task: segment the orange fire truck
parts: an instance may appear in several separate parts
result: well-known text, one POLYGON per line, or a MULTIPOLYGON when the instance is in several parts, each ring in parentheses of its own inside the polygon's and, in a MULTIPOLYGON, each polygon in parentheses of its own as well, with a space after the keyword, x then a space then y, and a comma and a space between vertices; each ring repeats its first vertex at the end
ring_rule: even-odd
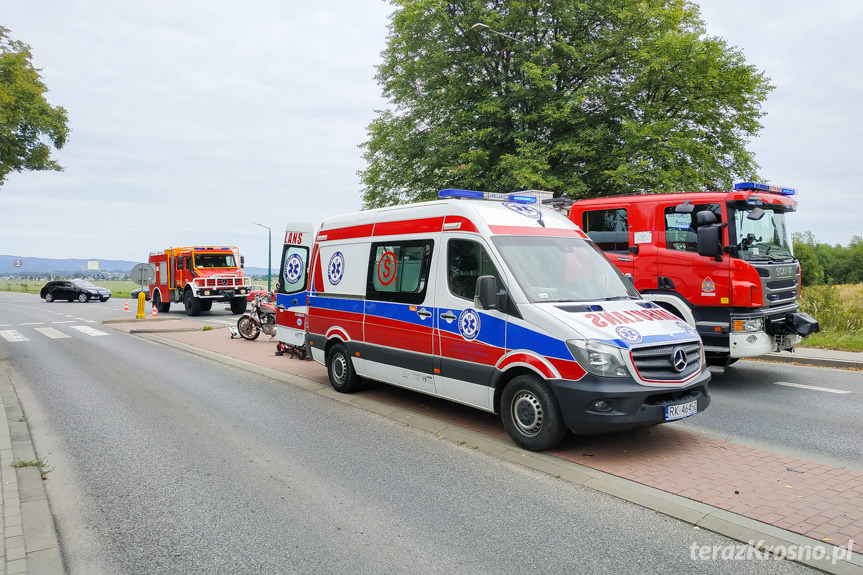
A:
POLYGON ((182 302, 188 316, 197 316, 203 311, 209 311, 214 301, 229 302, 233 313, 238 315, 246 311, 247 297, 250 290, 251 278, 245 277, 242 270, 243 260, 236 247, 193 246, 167 249, 162 252, 152 252, 149 257, 149 262, 155 271, 154 283, 149 285, 150 300, 159 312, 168 312, 172 302, 182 302))
POLYGON ((743 357, 753 357, 774 351, 792 349, 803 337, 819 330, 818 322, 798 309, 801 276, 799 263, 793 254, 786 227, 785 215, 796 210, 795 190, 758 183, 740 183, 731 192, 703 192, 620 196, 574 201, 568 215, 633 282, 645 299, 653 301, 684 319, 699 331, 709 363, 724 367, 743 357))

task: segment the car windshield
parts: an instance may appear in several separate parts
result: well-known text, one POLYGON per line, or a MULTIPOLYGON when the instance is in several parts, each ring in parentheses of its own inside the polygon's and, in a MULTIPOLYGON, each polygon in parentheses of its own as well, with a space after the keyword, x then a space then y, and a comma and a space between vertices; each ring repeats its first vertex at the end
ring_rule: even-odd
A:
POLYGON ((787 261, 793 259, 791 244, 789 240, 786 225, 785 214, 784 210, 776 210, 769 206, 754 207, 734 210, 734 216, 736 236, 731 242, 738 247, 738 254, 741 259, 749 261, 787 261))
POLYGON ((74 279, 73 278, 72 283, 82 288, 86 288, 91 289, 98 287, 88 281, 79 279, 74 279))
POLYGON ((229 254, 195 254, 195 266, 198 268, 232 268, 236 267, 233 254, 227 253, 229 254))
POLYGON ((585 239, 573 237, 521 236, 494 236, 493 240, 522 289, 532 302, 553 302, 586 301, 639 298, 639 294, 593 243, 585 239))

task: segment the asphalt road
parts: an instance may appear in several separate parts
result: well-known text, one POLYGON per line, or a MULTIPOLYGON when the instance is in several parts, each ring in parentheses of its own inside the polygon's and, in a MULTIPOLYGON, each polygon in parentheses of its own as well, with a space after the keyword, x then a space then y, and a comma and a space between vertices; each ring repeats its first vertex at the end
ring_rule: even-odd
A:
POLYGON ((0 367, 12 378, 31 427, 37 452, 55 467, 46 484, 69 574, 222 573, 649 573, 804 573, 808 569, 783 561, 692 560, 692 545, 727 546, 735 542, 616 499, 497 459, 315 394, 82 320, 109 311, 105 304, 45 304, 39 300, 0 292, 0 333, 15 331, 26 339, 0 339, 0 367))

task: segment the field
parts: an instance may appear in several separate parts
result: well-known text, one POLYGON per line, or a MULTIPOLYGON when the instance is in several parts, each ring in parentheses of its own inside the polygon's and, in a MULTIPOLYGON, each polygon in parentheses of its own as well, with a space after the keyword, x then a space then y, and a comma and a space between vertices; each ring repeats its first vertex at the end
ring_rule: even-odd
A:
MULTIPOLYGON (((819 321, 822 331, 805 339, 800 346, 850 351, 863 352, 863 284, 832 286, 823 285, 804 288, 801 300, 801 311, 808 313, 819 321)), ((130 298, 130 292, 139 286, 132 281, 97 281, 96 284, 111 290, 113 298, 130 298)), ((30 293, 38 293, 45 282, 7 281, 0 281, 0 291, 10 291, 30 293)))

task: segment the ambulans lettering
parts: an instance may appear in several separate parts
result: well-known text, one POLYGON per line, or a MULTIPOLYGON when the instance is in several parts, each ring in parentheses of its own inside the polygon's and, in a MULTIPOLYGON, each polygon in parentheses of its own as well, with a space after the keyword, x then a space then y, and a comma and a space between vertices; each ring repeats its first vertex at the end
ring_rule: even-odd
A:
POLYGON ((647 321, 679 320, 678 317, 664 310, 657 309, 651 310, 635 310, 624 312, 606 312, 588 313, 584 315, 585 319, 590 319, 595 327, 607 327, 617 325, 647 321))
POLYGON ((287 244, 301 245, 303 241, 303 232, 287 232, 284 243, 287 244))

